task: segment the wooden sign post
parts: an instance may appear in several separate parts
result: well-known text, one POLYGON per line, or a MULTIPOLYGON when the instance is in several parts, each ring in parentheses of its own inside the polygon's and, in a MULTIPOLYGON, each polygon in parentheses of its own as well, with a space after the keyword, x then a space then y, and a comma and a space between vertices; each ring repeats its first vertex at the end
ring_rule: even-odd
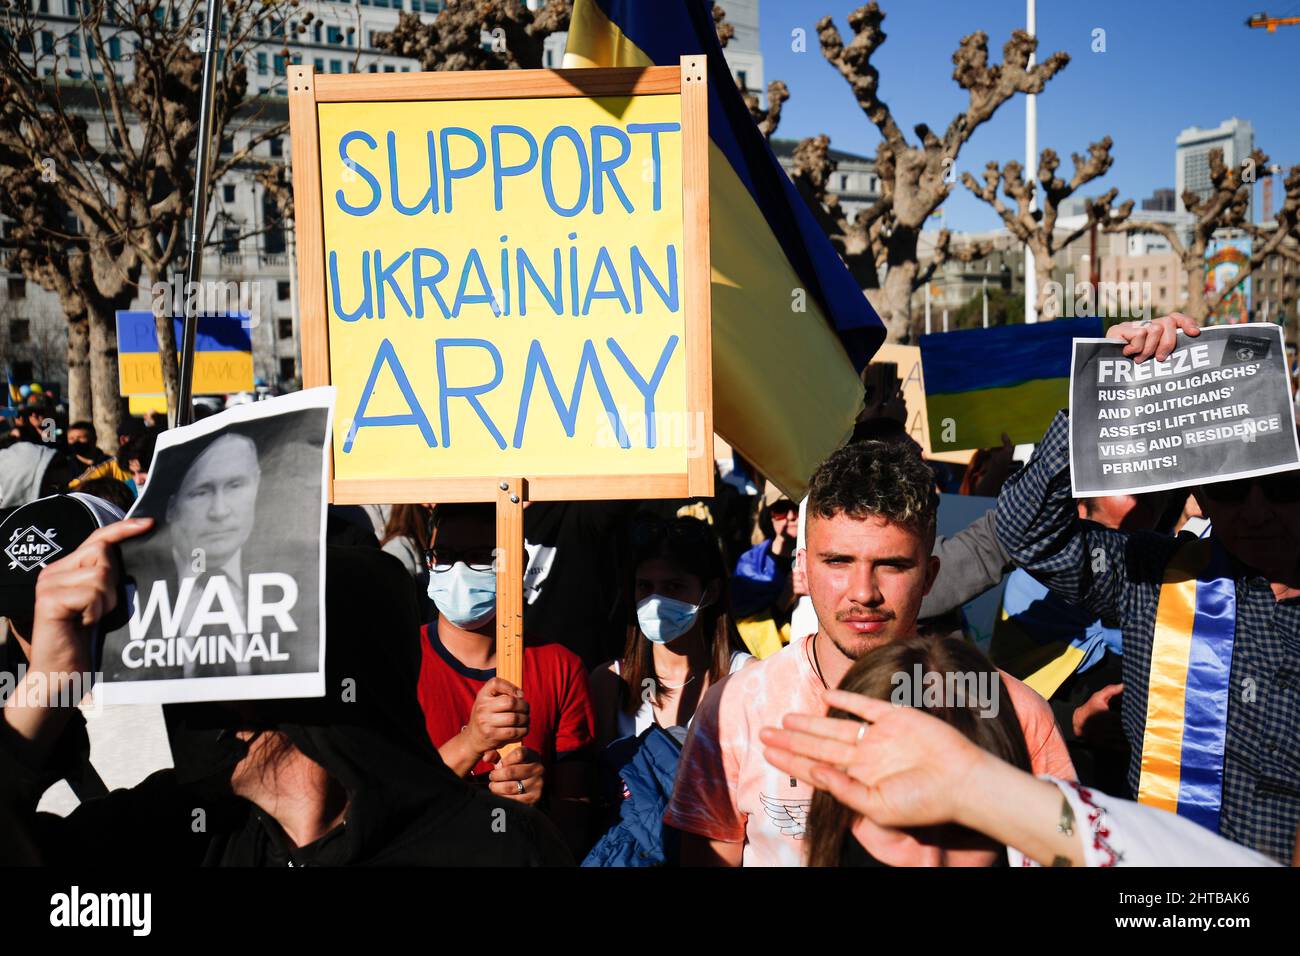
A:
POLYGON ((497 674, 522 684, 524 503, 533 500, 687 497, 713 494, 707 85, 705 57, 683 57, 679 67, 326 75, 295 65, 288 73, 304 386, 331 384, 337 389, 330 500, 337 503, 495 502, 497 510, 497 674))

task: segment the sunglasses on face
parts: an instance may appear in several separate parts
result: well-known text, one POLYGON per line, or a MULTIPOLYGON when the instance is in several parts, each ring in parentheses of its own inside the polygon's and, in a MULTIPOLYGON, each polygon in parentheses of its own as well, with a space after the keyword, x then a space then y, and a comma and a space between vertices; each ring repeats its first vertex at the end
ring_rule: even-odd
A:
POLYGON ((798 511, 797 506, 791 506, 783 505, 781 506, 773 506, 769 512, 772 518, 780 519, 797 515, 798 511))
POLYGON ((1300 501, 1300 471, 1290 471, 1269 475, 1203 485, 1203 492, 1212 500, 1221 503, 1241 503, 1248 497, 1252 485, 1258 484, 1265 498, 1274 504, 1292 504, 1300 501))

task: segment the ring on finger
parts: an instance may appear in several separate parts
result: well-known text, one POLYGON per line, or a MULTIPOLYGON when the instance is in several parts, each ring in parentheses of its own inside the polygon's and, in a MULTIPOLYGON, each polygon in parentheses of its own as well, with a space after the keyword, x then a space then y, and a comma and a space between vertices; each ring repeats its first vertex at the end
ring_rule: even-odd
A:
POLYGON ((868 728, 868 724, 864 721, 859 726, 856 737, 855 744, 860 744, 864 737, 868 728))
POLYGON ((526 792, 526 788, 524 783, 522 780, 516 780, 517 794, 521 795, 526 792))

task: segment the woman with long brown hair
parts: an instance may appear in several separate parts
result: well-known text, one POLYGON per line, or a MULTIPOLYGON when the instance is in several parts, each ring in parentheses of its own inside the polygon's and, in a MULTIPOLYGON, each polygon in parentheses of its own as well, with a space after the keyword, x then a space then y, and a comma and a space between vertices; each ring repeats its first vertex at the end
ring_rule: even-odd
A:
MULTIPOLYGON (((971 742, 1023 771, 1031 772, 1030 758, 1021 726, 999 671, 976 647, 957 637, 928 636, 910 638, 882 645, 860 658, 844 677, 838 689, 921 708, 960 731, 971 742)), ((839 802, 825 790, 816 791, 807 820, 807 857, 809 866, 1005 866, 1006 848, 972 831, 953 825, 900 829, 880 826, 839 802)), ((829 717, 861 719, 847 712, 831 708, 829 717)))
POLYGON ((599 742, 604 745, 619 737, 637 736, 653 723, 665 728, 686 727, 706 689, 753 658, 744 652, 728 610, 728 575, 715 533, 708 524, 696 518, 680 517, 670 520, 644 517, 633 528, 632 572, 628 584, 634 608, 628 623, 626 644, 622 658, 596 668, 590 679, 599 742))

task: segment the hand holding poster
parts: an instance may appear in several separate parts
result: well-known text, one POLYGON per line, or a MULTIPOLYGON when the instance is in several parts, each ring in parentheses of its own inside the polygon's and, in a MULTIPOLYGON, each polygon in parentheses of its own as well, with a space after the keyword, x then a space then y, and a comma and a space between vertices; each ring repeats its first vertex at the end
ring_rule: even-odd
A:
POLYGON ((1179 344, 1164 362, 1152 360, 1139 364, 1122 355, 1124 343, 1111 339, 1075 339, 1071 374, 1070 449, 1072 490, 1075 497, 1138 493, 1262 475, 1300 467, 1300 457, 1280 327, 1269 323, 1204 328, 1195 338, 1179 334, 1179 344))
POLYGON ((106 635, 101 652, 102 690, 107 703, 157 703, 321 696, 324 692, 324 539, 328 440, 334 389, 318 388, 260 403, 240 406, 190 426, 161 434, 145 488, 129 516, 154 518, 151 532, 123 543, 121 551, 130 617, 126 625, 106 635))

